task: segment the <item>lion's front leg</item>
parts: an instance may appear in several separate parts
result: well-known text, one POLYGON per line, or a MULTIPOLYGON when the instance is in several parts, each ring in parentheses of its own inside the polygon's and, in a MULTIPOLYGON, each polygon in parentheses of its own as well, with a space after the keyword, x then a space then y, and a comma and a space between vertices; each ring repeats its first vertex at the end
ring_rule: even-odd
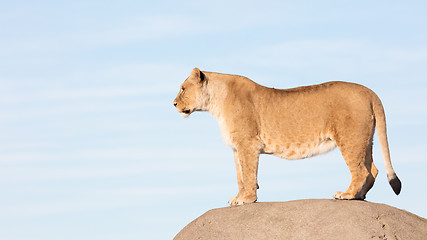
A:
POLYGON ((257 199, 256 190, 258 189, 257 178, 258 163, 259 157, 259 152, 253 150, 249 150, 252 148, 242 148, 244 147, 236 149, 238 150, 234 152, 234 156, 236 165, 237 176, 239 189, 239 193, 229 201, 229 205, 242 205, 242 204, 255 202, 257 199))
POLYGON ((236 169, 237 175, 238 190, 239 189, 237 196, 236 196, 232 198, 228 201, 229 205, 237 205, 237 199, 242 195, 244 191, 242 175, 242 169, 239 160, 238 155, 236 150, 234 150, 234 157, 236 169))

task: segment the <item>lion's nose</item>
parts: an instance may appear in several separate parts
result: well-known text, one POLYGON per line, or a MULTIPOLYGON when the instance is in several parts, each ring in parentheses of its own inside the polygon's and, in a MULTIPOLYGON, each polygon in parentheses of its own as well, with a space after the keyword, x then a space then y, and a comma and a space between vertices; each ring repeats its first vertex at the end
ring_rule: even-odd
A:
POLYGON ((172 104, 176 107, 177 106, 177 102, 175 102, 172 104))

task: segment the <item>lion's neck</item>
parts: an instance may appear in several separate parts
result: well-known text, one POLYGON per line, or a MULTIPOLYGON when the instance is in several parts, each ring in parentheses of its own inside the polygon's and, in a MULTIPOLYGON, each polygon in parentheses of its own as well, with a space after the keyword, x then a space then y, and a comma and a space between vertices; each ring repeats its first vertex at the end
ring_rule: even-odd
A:
POLYGON ((220 109, 222 109, 224 104, 225 104, 225 99, 228 92, 227 84, 227 80, 223 79, 224 75, 223 74, 213 73, 205 73, 208 77, 208 85, 207 90, 209 97, 207 111, 212 115, 218 120, 222 117, 220 109))

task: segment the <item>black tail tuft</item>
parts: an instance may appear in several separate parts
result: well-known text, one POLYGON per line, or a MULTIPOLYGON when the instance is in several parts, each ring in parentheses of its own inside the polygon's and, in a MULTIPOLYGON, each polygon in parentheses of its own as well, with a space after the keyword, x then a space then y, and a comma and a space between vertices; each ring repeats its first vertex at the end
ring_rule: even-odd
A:
POLYGON ((397 176, 395 174, 392 179, 389 180, 389 183, 391 186, 396 195, 400 195, 399 194, 401 190, 401 182, 397 176))

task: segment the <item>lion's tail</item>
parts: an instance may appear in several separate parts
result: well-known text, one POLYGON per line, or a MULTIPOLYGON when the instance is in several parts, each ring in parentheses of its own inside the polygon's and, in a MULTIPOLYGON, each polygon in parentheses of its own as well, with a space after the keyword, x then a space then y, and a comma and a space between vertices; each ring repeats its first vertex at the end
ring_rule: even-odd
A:
POLYGON ((397 196, 401 190, 401 182, 397 176, 393 168, 392 167, 387 137, 386 126, 386 120, 383 106, 378 96, 374 95, 373 107, 373 111, 375 116, 377 133, 384 160, 386 173, 388 178, 389 183, 397 196))

